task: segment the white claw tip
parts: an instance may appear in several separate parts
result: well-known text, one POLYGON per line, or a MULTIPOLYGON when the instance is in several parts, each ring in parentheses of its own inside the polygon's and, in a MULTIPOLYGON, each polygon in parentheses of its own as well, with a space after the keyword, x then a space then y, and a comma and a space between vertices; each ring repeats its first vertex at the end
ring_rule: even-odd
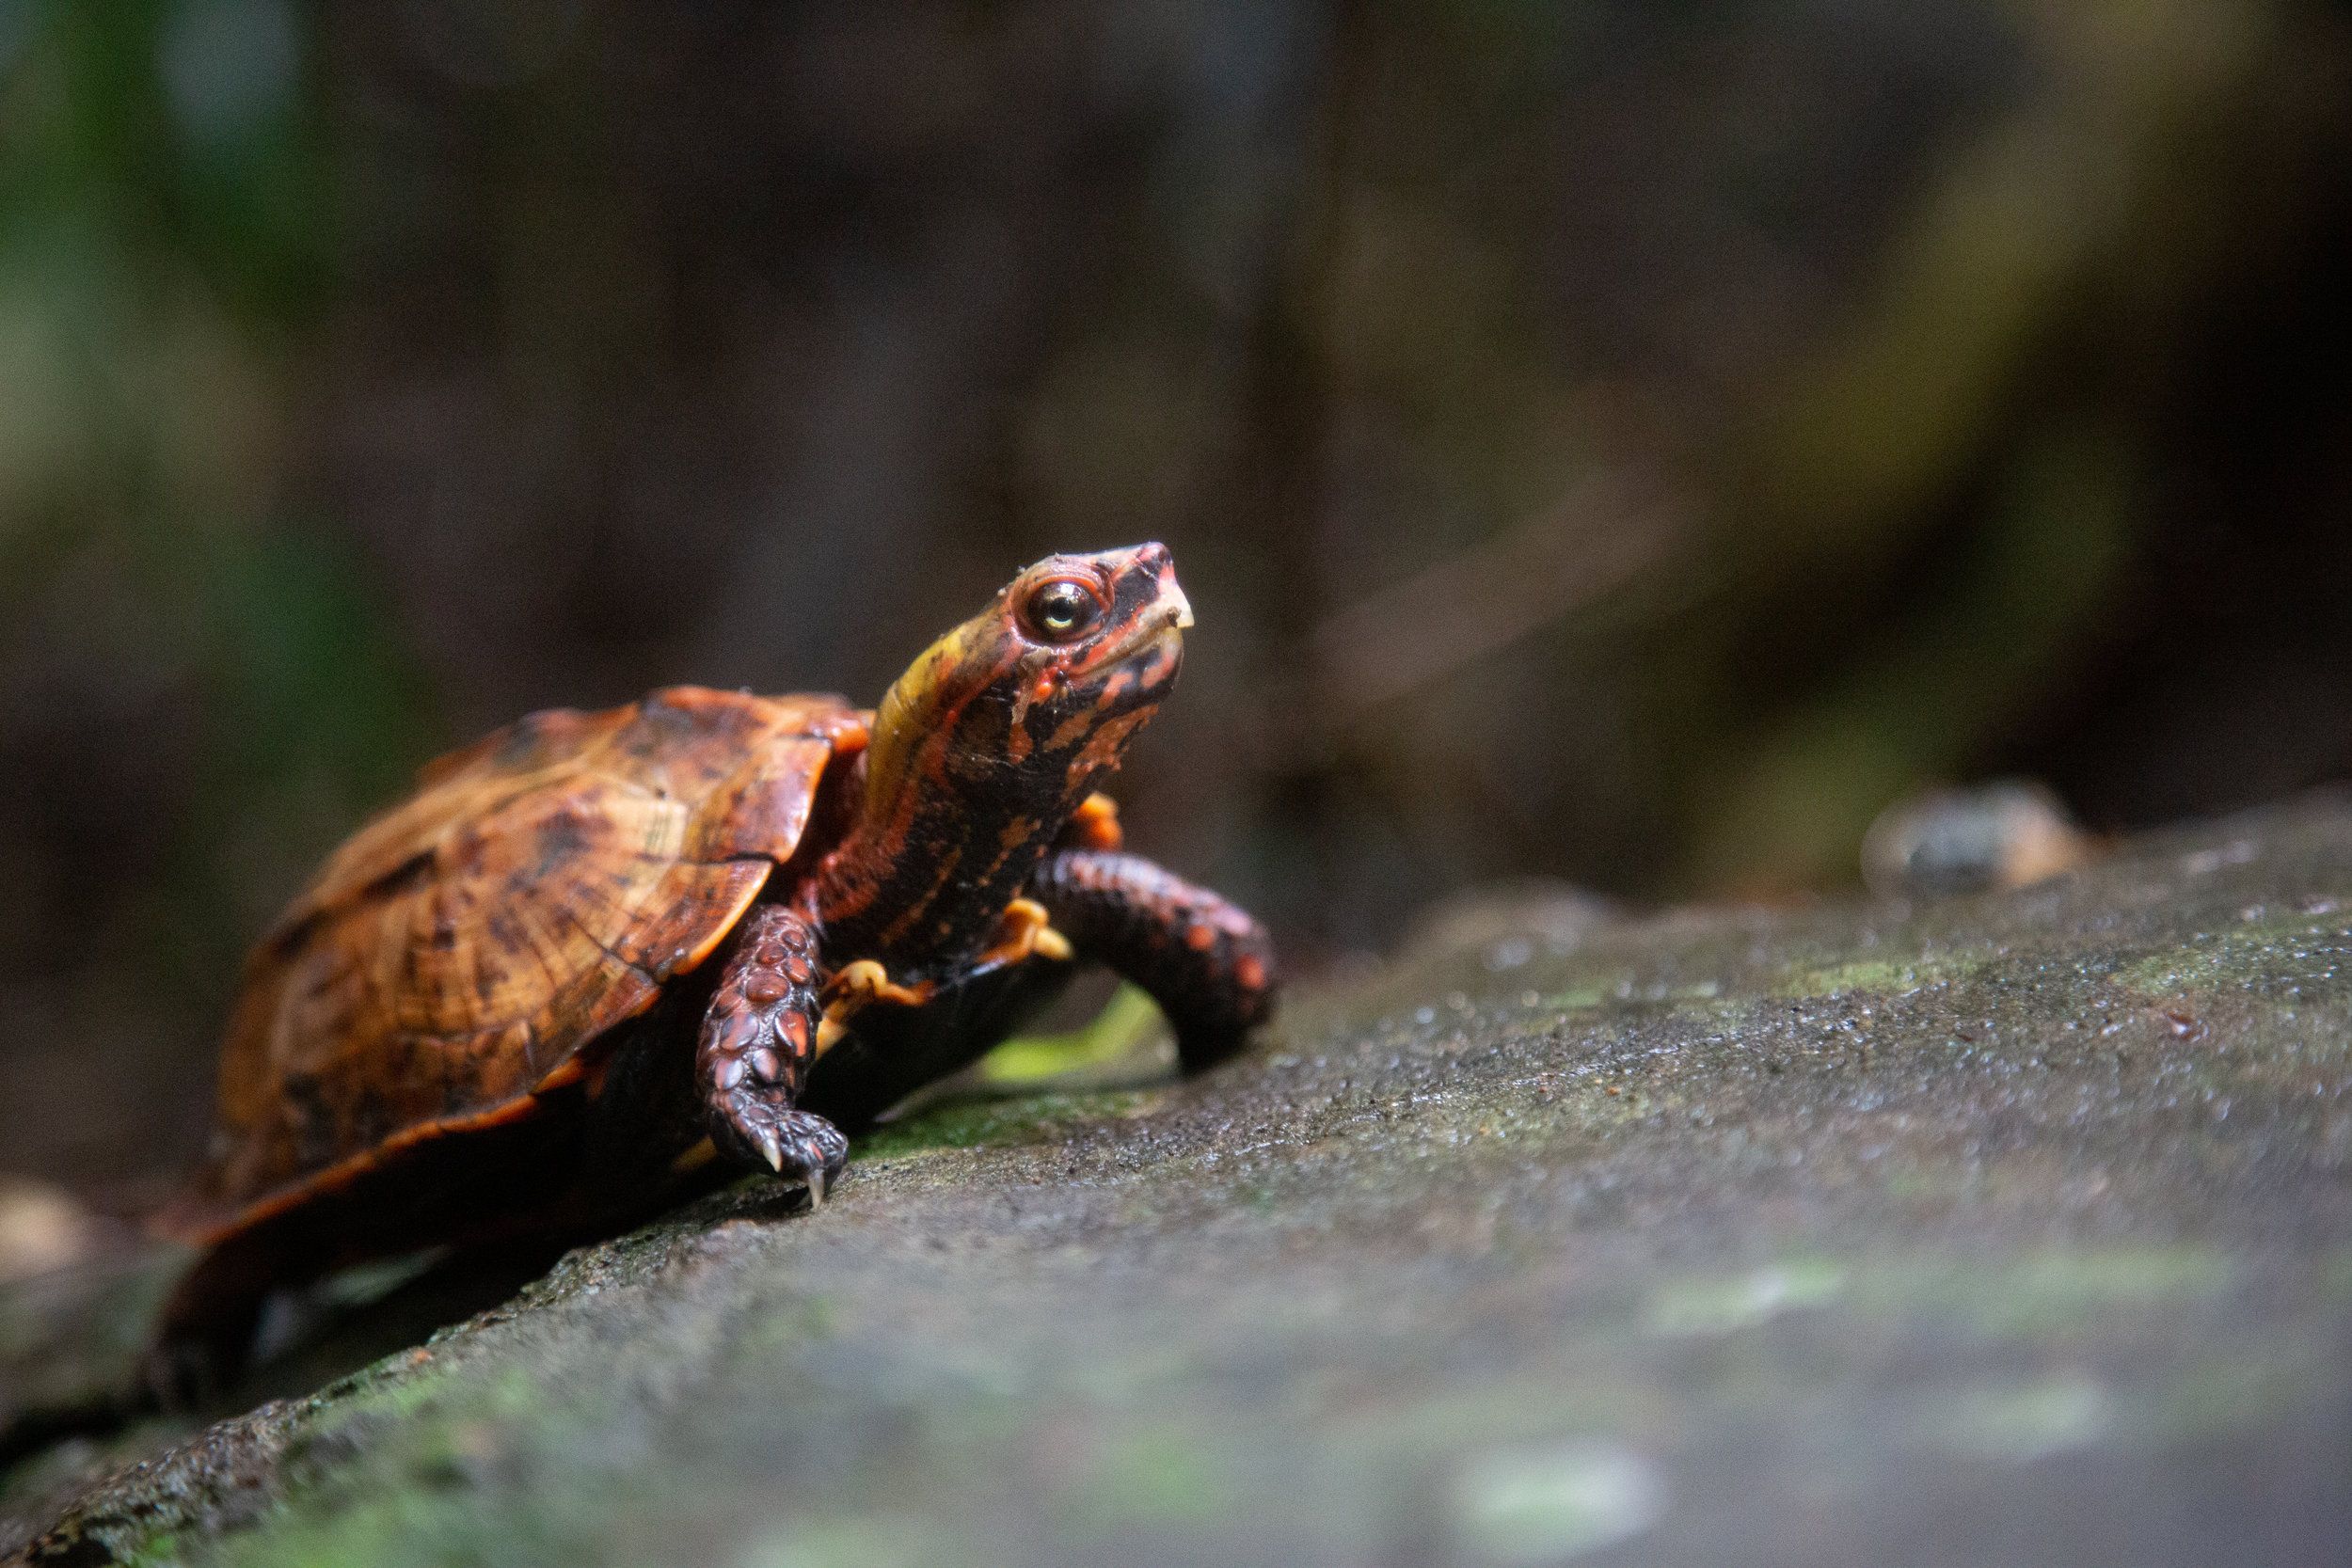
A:
POLYGON ((806 1180, 812 1209, 821 1207, 825 1200, 827 1186, 825 1168, 820 1164, 810 1171, 806 1180))

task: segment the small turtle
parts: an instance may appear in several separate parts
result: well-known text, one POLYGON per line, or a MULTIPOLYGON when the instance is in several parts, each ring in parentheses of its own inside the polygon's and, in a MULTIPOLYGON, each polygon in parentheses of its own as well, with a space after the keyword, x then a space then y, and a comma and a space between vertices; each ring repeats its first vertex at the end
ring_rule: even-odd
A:
POLYGON ((776 697, 675 687, 616 710, 541 712, 425 768, 417 789, 342 845, 250 955, 223 1050, 212 1158, 166 1226, 206 1250, 167 1304, 151 1373, 167 1388, 214 1384, 242 1365, 269 1294, 355 1262, 441 1245, 611 1227, 739 1167, 805 1183, 813 1207, 844 1166, 850 1127, 986 1050, 1057 992, 1080 959, 1104 964, 1155 997, 1189 1070, 1229 1056, 1270 1010, 1274 957, 1263 927, 1229 902, 1121 849, 1115 808, 1096 790, 1173 685, 1191 616, 1166 548, 1154 545, 1038 562, 915 660, 870 714, 829 695, 776 697))

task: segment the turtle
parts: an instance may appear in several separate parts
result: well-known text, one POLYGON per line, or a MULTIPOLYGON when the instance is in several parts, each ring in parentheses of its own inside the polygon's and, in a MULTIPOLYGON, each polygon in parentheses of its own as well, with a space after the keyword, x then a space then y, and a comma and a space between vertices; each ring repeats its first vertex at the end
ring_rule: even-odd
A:
POLYGON ((1082 963, 1104 965, 1152 994, 1173 1029, 1181 1067, 1197 1072, 1233 1055, 1271 1013, 1276 955, 1264 927, 1227 899, 1129 852, 1104 783, 1175 683, 1192 614, 1161 544, 1041 560, 916 658, 870 712, 839 698, 672 687, 603 712, 541 711, 423 768, 415 788, 339 847, 250 951, 222 1045, 213 1143, 162 1227, 201 1249, 167 1301, 149 1367, 160 1390, 217 1389, 246 1363, 268 1299, 368 1259, 620 1227, 698 1186, 751 1170, 803 1187, 814 1210, 844 1171, 849 1136, 910 1092, 974 1060, 1051 1000, 1082 963))

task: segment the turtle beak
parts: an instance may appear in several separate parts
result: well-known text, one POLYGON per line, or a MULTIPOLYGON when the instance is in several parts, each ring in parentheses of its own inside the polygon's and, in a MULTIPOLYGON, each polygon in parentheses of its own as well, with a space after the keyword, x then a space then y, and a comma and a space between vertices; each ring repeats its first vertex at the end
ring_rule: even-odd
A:
POLYGON ((1157 667, 1171 674, 1181 655, 1184 631, 1195 624, 1190 603, 1175 580, 1172 565, 1163 565, 1148 591, 1152 596, 1133 612, 1129 626, 1115 647, 1106 650, 1100 662, 1102 667, 1157 661, 1157 667))
POLYGON ((1196 625, 1192 608, 1177 578, 1172 556, 1162 544, 1149 543, 1085 558, 1111 585, 1116 629, 1108 635, 1115 640, 1088 660, 1091 664, 1106 664, 1136 656, 1166 641, 1181 642, 1180 633, 1196 625))
POLYGON ((1152 572, 1155 585, 1156 610, 1164 626, 1180 630, 1191 628, 1195 624, 1191 607, 1177 579, 1172 556, 1164 546, 1155 542, 1137 546, 1129 555, 1134 566, 1152 572))

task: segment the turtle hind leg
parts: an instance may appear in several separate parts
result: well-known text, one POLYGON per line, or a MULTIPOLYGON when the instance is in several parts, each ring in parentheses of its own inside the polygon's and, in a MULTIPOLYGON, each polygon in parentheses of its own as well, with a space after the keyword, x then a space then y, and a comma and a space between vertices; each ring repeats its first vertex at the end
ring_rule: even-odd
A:
POLYGON ((718 1152, 739 1164, 806 1182, 812 1204, 819 1204, 848 1160, 848 1140, 831 1121, 797 1108, 797 1099, 818 1051, 825 1014, 818 985, 818 946, 809 923, 780 905, 762 905, 748 914, 704 1018, 696 1053, 696 1078, 703 1096, 706 1124, 718 1152))
POLYGON ((278 1250, 263 1238, 231 1237, 207 1252, 183 1275, 165 1302, 140 1370, 147 1393, 160 1409, 183 1410, 202 1405, 230 1388, 253 1362, 264 1313, 280 1286, 278 1250))
POLYGON ((1199 1071, 1234 1054, 1271 1013, 1277 977, 1270 936, 1255 919, 1213 891, 1198 886, 1138 856, 1108 849, 1072 847, 1051 854, 1032 879, 1031 893, 1080 956, 1101 962, 1152 994, 1175 1031, 1180 1062, 1186 1071, 1199 1071))

